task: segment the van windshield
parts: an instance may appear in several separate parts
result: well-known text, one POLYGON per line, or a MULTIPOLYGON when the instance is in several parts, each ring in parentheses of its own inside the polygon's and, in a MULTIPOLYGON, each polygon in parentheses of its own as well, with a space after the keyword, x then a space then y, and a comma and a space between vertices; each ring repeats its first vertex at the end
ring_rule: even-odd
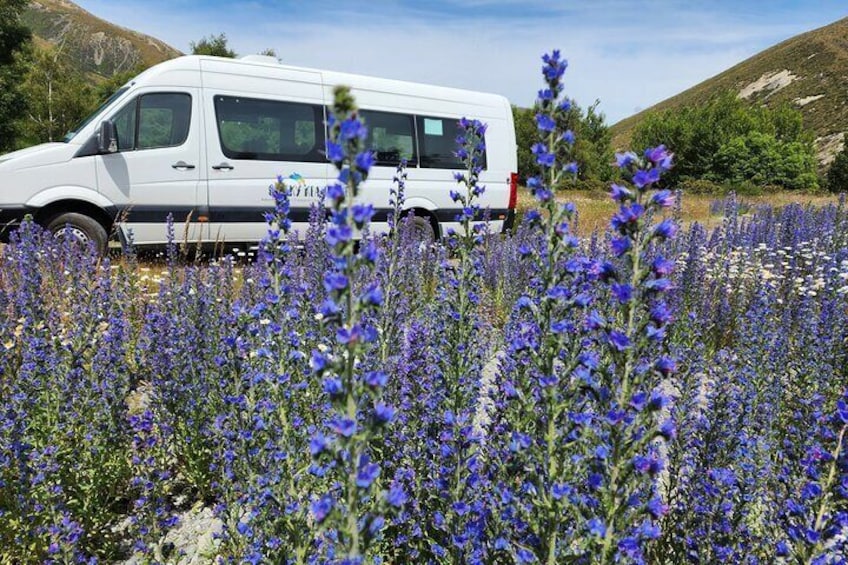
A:
POLYGON ((118 90, 99 106, 96 110, 70 131, 66 134, 62 141, 66 143, 70 141, 76 136, 78 132, 86 126, 108 106, 128 90, 130 86, 124 86, 118 90))

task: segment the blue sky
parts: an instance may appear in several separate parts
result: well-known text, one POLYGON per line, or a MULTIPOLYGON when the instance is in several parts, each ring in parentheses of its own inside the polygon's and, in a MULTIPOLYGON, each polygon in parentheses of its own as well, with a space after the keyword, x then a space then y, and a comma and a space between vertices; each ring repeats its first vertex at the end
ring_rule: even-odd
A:
POLYGON ((534 0, 374 0, 363 2, 256 0, 231 2, 192 0, 149 0, 143 1, 77 0, 84 9, 113 22, 154 36, 183 51, 189 51, 189 42, 211 34, 225 32, 233 49, 243 55, 271 48, 288 64, 328 69, 494 92, 507 96, 515 104, 530 105, 540 85, 539 55, 558 47, 571 64, 567 73, 568 93, 584 107, 598 98, 610 124, 687 88, 784 39, 848 16, 846 0, 795 1, 735 0, 653 0, 630 2, 623 0, 552 1, 534 0))

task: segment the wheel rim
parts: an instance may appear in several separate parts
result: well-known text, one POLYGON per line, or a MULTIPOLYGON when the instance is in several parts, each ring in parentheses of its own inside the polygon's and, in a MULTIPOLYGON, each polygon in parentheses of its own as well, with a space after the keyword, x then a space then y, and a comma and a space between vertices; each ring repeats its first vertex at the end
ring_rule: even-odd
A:
POLYGON ((91 239, 80 227, 69 225, 56 230, 54 233, 55 238, 63 241, 70 240, 83 248, 87 246, 91 239))

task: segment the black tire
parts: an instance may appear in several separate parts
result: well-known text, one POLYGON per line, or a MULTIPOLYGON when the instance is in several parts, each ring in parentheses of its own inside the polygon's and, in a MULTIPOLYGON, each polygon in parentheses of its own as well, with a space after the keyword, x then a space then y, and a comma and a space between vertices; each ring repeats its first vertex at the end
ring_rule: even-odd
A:
POLYGON ((105 228, 98 221, 81 213, 69 212, 54 217, 47 224, 47 228, 56 238, 73 237, 81 247, 87 247, 89 242, 93 242, 96 250, 101 256, 106 254, 108 242, 108 235, 105 228))
POLYGON ((421 241, 428 244, 434 243, 436 239, 434 228, 429 218, 416 215, 413 218, 413 224, 412 226, 417 238, 421 241))

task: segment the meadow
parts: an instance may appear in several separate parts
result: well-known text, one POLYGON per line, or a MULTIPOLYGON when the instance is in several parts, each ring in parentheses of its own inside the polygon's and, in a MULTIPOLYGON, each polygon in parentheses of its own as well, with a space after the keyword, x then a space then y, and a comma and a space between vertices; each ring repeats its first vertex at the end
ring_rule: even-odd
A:
POLYGON ((242 264, 229 257, 202 265, 181 264, 177 244, 169 244, 164 267, 150 271, 128 248, 121 260, 103 258, 24 223, 0 257, 0 563, 657 563, 764 563, 845 564, 848 541, 848 212, 844 199, 807 205, 740 204, 734 197, 696 207, 710 222, 682 221, 688 200, 661 187, 674 157, 662 146, 616 156, 622 179, 596 208, 561 202, 552 188, 573 171, 570 136, 558 126, 567 107, 561 83, 566 64, 556 52, 545 56, 538 110, 537 175, 529 179, 522 222, 512 235, 490 234, 477 204, 485 125, 468 119, 458 123, 457 152, 467 165, 453 193, 464 229, 433 245, 421 245, 408 219, 400 218, 406 177, 400 166, 392 194, 391 234, 369 234, 370 208, 354 202, 371 166, 354 100, 342 89, 336 93, 328 154, 340 173, 301 243, 288 234, 289 195, 280 183, 270 188, 276 204, 256 263, 242 264))

